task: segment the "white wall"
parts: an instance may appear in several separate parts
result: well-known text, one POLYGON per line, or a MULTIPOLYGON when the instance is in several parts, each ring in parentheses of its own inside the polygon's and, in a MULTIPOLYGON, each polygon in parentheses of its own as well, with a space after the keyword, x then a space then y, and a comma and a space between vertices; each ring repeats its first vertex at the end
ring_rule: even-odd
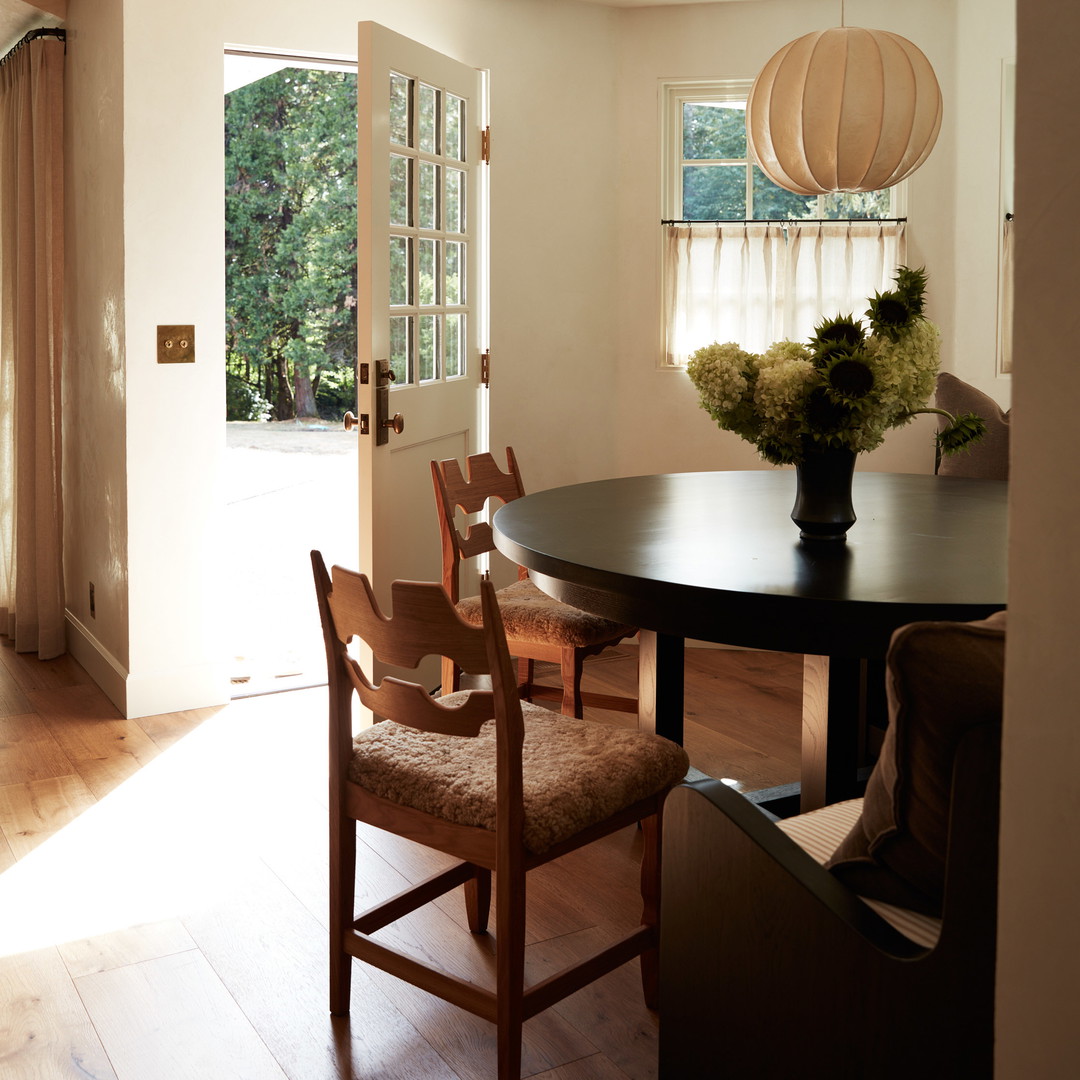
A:
MULTIPOLYGON (((838 23, 839 7, 833 0, 761 0, 750 2, 627 11, 620 25, 618 125, 620 164, 619 197, 619 297, 618 458, 620 472, 765 467, 749 446, 730 433, 718 431, 702 410, 684 373, 657 369, 660 346, 660 230, 658 84, 664 78, 753 78, 764 62, 788 40, 838 23)), ((928 312, 943 331, 943 366, 1007 401, 1007 386, 997 387, 994 377, 994 315, 985 305, 996 301, 997 92, 1001 58, 1014 53, 1011 0, 980 2, 978 19, 966 19, 959 33, 957 4, 923 0, 899 4, 878 0, 847 0, 846 23, 890 30, 912 39, 928 56, 941 84, 945 107, 941 134, 928 162, 909 180, 909 264, 927 266, 931 280, 928 312), (966 177, 992 175, 993 185, 967 183, 966 177), (979 196, 973 209, 966 206, 973 189, 979 196), (962 223, 957 208, 960 196, 966 201, 962 223), (959 88, 958 72, 972 85, 959 88), (958 197, 957 176, 964 176, 958 197)), ((931 471, 933 422, 925 419, 890 435, 883 448, 859 460, 859 467, 903 471, 931 471)))
POLYGON ((1077 1032, 1080 998, 1080 865, 1072 830, 1080 807, 1080 669, 1077 659, 1080 625, 1080 457, 1076 445, 1075 403, 1080 397, 1080 370, 1074 345, 1080 332, 1080 271, 1071 255, 1080 232, 1072 201, 1080 179, 1080 143, 1076 136, 1080 83, 1075 77, 1075 59, 1080 42, 1080 11, 1072 0, 1021 0, 1018 5, 1017 120, 1017 226, 1015 376, 1010 508, 1010 606, 1007 657, 999 927, 997 1076, 1005 1080, 1076 1075, 1080 1044, 1077 1032))
POLYGON ((69 646, 113 697, 121 696, 129 661, 128 628, 127 441, 126 437, 124 209, 123 70, 118 48, 123 32, 123 0, 103 0, 92 7, 75 2, 67 22, 66 99, 66 229, 67 313, 65 339, 64 416, 65 590, 69 621, 69 646), (95 583, 96 615, 89 613, 89 584, 95 583))

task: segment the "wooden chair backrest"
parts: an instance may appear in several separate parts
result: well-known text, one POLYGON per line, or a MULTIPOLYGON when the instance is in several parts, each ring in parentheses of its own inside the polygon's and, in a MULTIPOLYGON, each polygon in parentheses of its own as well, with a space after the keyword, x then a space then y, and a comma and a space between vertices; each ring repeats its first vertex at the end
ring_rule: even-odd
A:
POLYGON ((426 731, 474 738, 485 721, 495 717, 511 739, 522 727, 521 711, 501 620, 491 583, 482 581, 483 627, 471 626, 459 617, 443 588, 437 583, 396 581, 391 584, 392 616, 383 615, 367 576, 336 566, 329 577, 319 552, 311 552, 324 631, 332 696, 345 701, 353 690, 374 714, 426 731), (346 647, 354 637, 364 640, 377 660, 397 667, 414 668, 428 655, 450 656, 466 673, 491 676, 493 691, 473 691, 465 703, 454 708, 441 705, 421 684, 389 676, 376 685, 346 647))
POLYGON ((494 540, 490 524, 484 520, 468 526, 464 534, 456 527, 455 516, 458 507, 466 514, 474 514, 483 510, 489 499, 494 498, 506 503, 526 494, 512 447, 506 447, 508 472, 501 471, 490 452, 467 457, 465 474, 456 458, 430 462, 440 526, 443 561, 443 585, 454 602, 460 599, 458 573, 461 561, 494 550, 494 540))

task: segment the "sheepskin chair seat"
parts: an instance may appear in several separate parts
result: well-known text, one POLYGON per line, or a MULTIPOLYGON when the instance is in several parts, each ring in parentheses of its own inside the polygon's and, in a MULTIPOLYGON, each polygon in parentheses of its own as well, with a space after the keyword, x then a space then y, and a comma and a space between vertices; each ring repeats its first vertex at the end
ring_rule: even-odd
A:
MULTIPOLYGON (((689 767, 688 756, 681 746, 655 735, 584 720, 577 720, 523 701, 524 845, 536 855, 631 805, 681 782, 689 767)), ((494 830, 496 821, 496 721, 487 721, 474 739, 424 732, 386 719, 364 730, 354 740, 348 779, 375 795, 461 825, 494 830)), ((474 691, 460 691, 440 699, 441 703, 456 708, 474 691)))
MULTIPOLYGON (((636 634, 636 628, 596 616, 560 602, 545 594, 527 577, 499 590, 496 594, 507 637, 512 640, 543 641, 565 647, 582 648, 636 634)), ((470 625, 482 625, 481 603, 479 596, 461 599, 456 606, 458 612, 470 625)))

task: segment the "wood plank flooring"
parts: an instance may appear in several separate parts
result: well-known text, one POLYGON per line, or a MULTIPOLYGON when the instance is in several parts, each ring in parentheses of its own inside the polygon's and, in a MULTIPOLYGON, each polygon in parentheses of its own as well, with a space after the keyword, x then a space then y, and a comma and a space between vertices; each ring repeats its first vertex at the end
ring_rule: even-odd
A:
MULTIPOLYGON (((326 1009, 325 688, 236 700, 226 707, 125 721, 70 657, 41 663, 0 644, 0 1080, 352 1080, 490 1080, 494 1075, 493 1028, 383 973, 354 964, 353 1017, 333 1020, 326 1009)), ((798 773, 801 658, 749 652, 692 649, 687 657, 686 742, 694 766, 750 790, 793 781, 798 773)), ((657 1017, 642 1004, 637 965, 631 963, 526 1024, 523 1075, 548 1080, 650 1080, 656 1076, 657 1017)), ((530 982, 561 966, 592 942, 637 923, 639 836, 630 828, 535 872, 529 885, 528 974, 530 982)), ((386 932, 390 939, 422 955, 437 955, 463 977, 485 979, 492 974, 492 939, 468 934, 461 895, 452 894, 386 932)), ((407 842, 361 829, 362 897, 388 893, 437 869, 440 858, 407 842)), ((635 649, 624 646, 587 664, 586 686, 609 694, 634 692, 635 649)), ((634 717, 591 711, 590 718, 630 725, 634 717)))

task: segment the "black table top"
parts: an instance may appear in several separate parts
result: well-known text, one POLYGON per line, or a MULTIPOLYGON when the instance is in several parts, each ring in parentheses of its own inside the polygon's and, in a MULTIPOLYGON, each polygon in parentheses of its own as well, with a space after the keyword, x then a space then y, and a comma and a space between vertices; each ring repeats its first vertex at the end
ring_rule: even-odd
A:
POLYGON ((1006 605, 1006 482, 920 475, 855 472, 852 501, 858 519, 845 542, 803 543, 790 516, 796 489, 792 469, 738 472, 699 472, 612 479, 537 492, 499 508, 494 518, 496 545, 505 555, 528 568, 539 586, 567 604, 669 635, 792 652, 865 657, 883 657, 893 628, 923 619, 978 619, 1006 605))

